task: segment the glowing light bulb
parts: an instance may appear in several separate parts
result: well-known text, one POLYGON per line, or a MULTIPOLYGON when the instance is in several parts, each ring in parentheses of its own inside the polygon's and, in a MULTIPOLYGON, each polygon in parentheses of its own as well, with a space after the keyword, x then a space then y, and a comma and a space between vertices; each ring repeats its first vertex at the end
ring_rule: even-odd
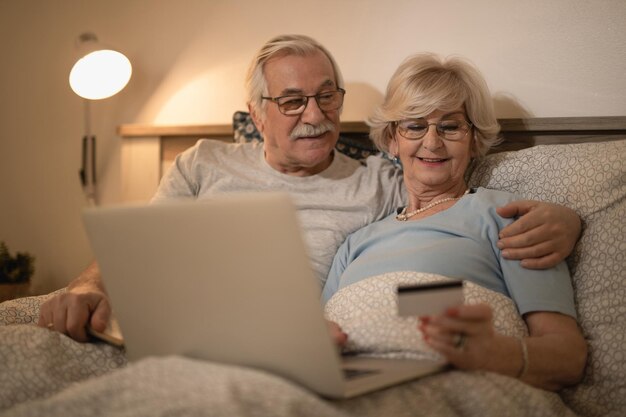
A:
POLYGON ((73 67, 69 76, 69 82, 72 89, 76 94, 86 99, 95 100, 104 99, 113 96, 123 89, 130 80, 132 72, 132 67, 130 61, 122 54, 116 51, 104 49, 92 52, 79 59, 73 67))

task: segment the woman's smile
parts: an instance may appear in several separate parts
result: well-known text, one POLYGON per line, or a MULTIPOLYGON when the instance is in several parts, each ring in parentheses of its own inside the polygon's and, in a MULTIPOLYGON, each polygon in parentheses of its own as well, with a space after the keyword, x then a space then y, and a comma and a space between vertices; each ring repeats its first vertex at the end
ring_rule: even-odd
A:
POLYGON ((430 166, 438 166, 448 161, 450 159, 448 158, 431 158, 421 157, 417 156, 416 158, 423 163, 430 166))

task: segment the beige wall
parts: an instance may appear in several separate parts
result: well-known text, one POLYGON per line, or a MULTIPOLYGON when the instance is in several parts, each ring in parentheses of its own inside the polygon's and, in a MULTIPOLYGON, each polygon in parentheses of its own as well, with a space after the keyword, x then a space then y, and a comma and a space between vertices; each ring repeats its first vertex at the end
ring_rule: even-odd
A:
POLYGON ((35 291, 46 292, 64 285, 89 262, 91 255, 79 215, 85 205, 79 184, 80 140, 83 133, 83 103, 70 89, 66 80, 73 61, 75 38, 84 31, 94 31, 101 40, 125 52, 135 67, 130 85, 118 96, 92 104, 93 128, 99 140, 99 169, 101 202, 112 204, 120 200, 120 138, 115 136, 115 127, 121 123, 152 122, 167 124, 200 123, 229 123, 233 111, 245 108, 242 82, 249 59, 262 42, 279 33, 306 33, 318 39, 332 51, 343 70, 348 90, 343 120, 362 120, 380 100, 388 77, 407 54, 425 50, 466 55, 483 70, 495 96, 499 117, 626 115, 626 4, 623 0, 433 1, 327 0, 308 2, 289 1, 111 0, 0 0, 0 33, 2 57, 0 72, 0 238, 14 250, 28 250, 37 257, 35 291))

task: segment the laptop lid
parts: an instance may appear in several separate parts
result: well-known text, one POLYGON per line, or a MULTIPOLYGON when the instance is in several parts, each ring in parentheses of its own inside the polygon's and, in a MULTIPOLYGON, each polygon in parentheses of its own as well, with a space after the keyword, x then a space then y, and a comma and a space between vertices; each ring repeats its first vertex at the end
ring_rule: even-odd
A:
POLYGON ((320 287, 311 269, 300 233, 295 208, 286 194, 256 193, 226 196, 207 201, 176 202, 156 205, 110 207, 85 209, 84 222, 111 301, 114 314, 120 324, 129 359, 133 360, 152 355, 180 355, 265 369, 291 379, 323 395, 340 396, 344 383, 337 350, 329 337, 319 301, 320 287))

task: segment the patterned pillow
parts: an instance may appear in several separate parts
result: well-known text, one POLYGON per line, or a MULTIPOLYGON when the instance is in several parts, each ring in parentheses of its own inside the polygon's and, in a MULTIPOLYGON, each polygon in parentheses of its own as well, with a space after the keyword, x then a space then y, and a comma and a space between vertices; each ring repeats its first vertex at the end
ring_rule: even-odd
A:
POLYGON ((588 416, 623 415, 626 408, 626 301, 626 221, 626 140, 619 141, 561 145, 543 145, 519 151, 489 155, 478 163, 470 178, 470 185, 508 190, 530 199, 554 202, 574 209, 580 216, 584 225, 582 235, 568 263, 572 275, 579 321, 589 346, 589 357, 584 379, 579 385, 561 391, 561 397, 577 413, 588 416))
POLYGON ((257 129, 249 113, 239 111, 234 113, 233 118, 233 122, 234 138, 235 142, 240 143, 250 142, 257 141, 262 141, 263 139, 260 133, 257 129))
MULTIPOLYGON (((399 317, 397 313, 396 289, 398 285, 425 283, 449 280, 446 276, 429 273, 410 271, 400 271, 387 273, 368 278, 340 289, 326 304, 324 309, 326 318, 337 323, 349 335, 346 351, 365 353, 372 356, 397 358, 443 360, 441 355, 424 342, 421 332, 417 330, 418 321, 417 317, 399 317)), ((528 336, 528 329, 519 315, 514 302, 504 295, 485 288, 465 280, 463 284, 464 303, 469 304, 487 303, 492 307, 495 328, 499 333, 510 336, 528 336)))
MULTIPOLYGON (((340 152, 350 157, 358 160, 366 158, 371 155, 375 155, 379 153, 378 149, 369 141, 365 141, 361 138, 354 138, 341 135, 335 148, 340 152)), ((256 127, 249 113, 239 111, 234 113, 233 118, 233 126, 235 142, 240 143, 263 140, 262 136, 256 127)))

